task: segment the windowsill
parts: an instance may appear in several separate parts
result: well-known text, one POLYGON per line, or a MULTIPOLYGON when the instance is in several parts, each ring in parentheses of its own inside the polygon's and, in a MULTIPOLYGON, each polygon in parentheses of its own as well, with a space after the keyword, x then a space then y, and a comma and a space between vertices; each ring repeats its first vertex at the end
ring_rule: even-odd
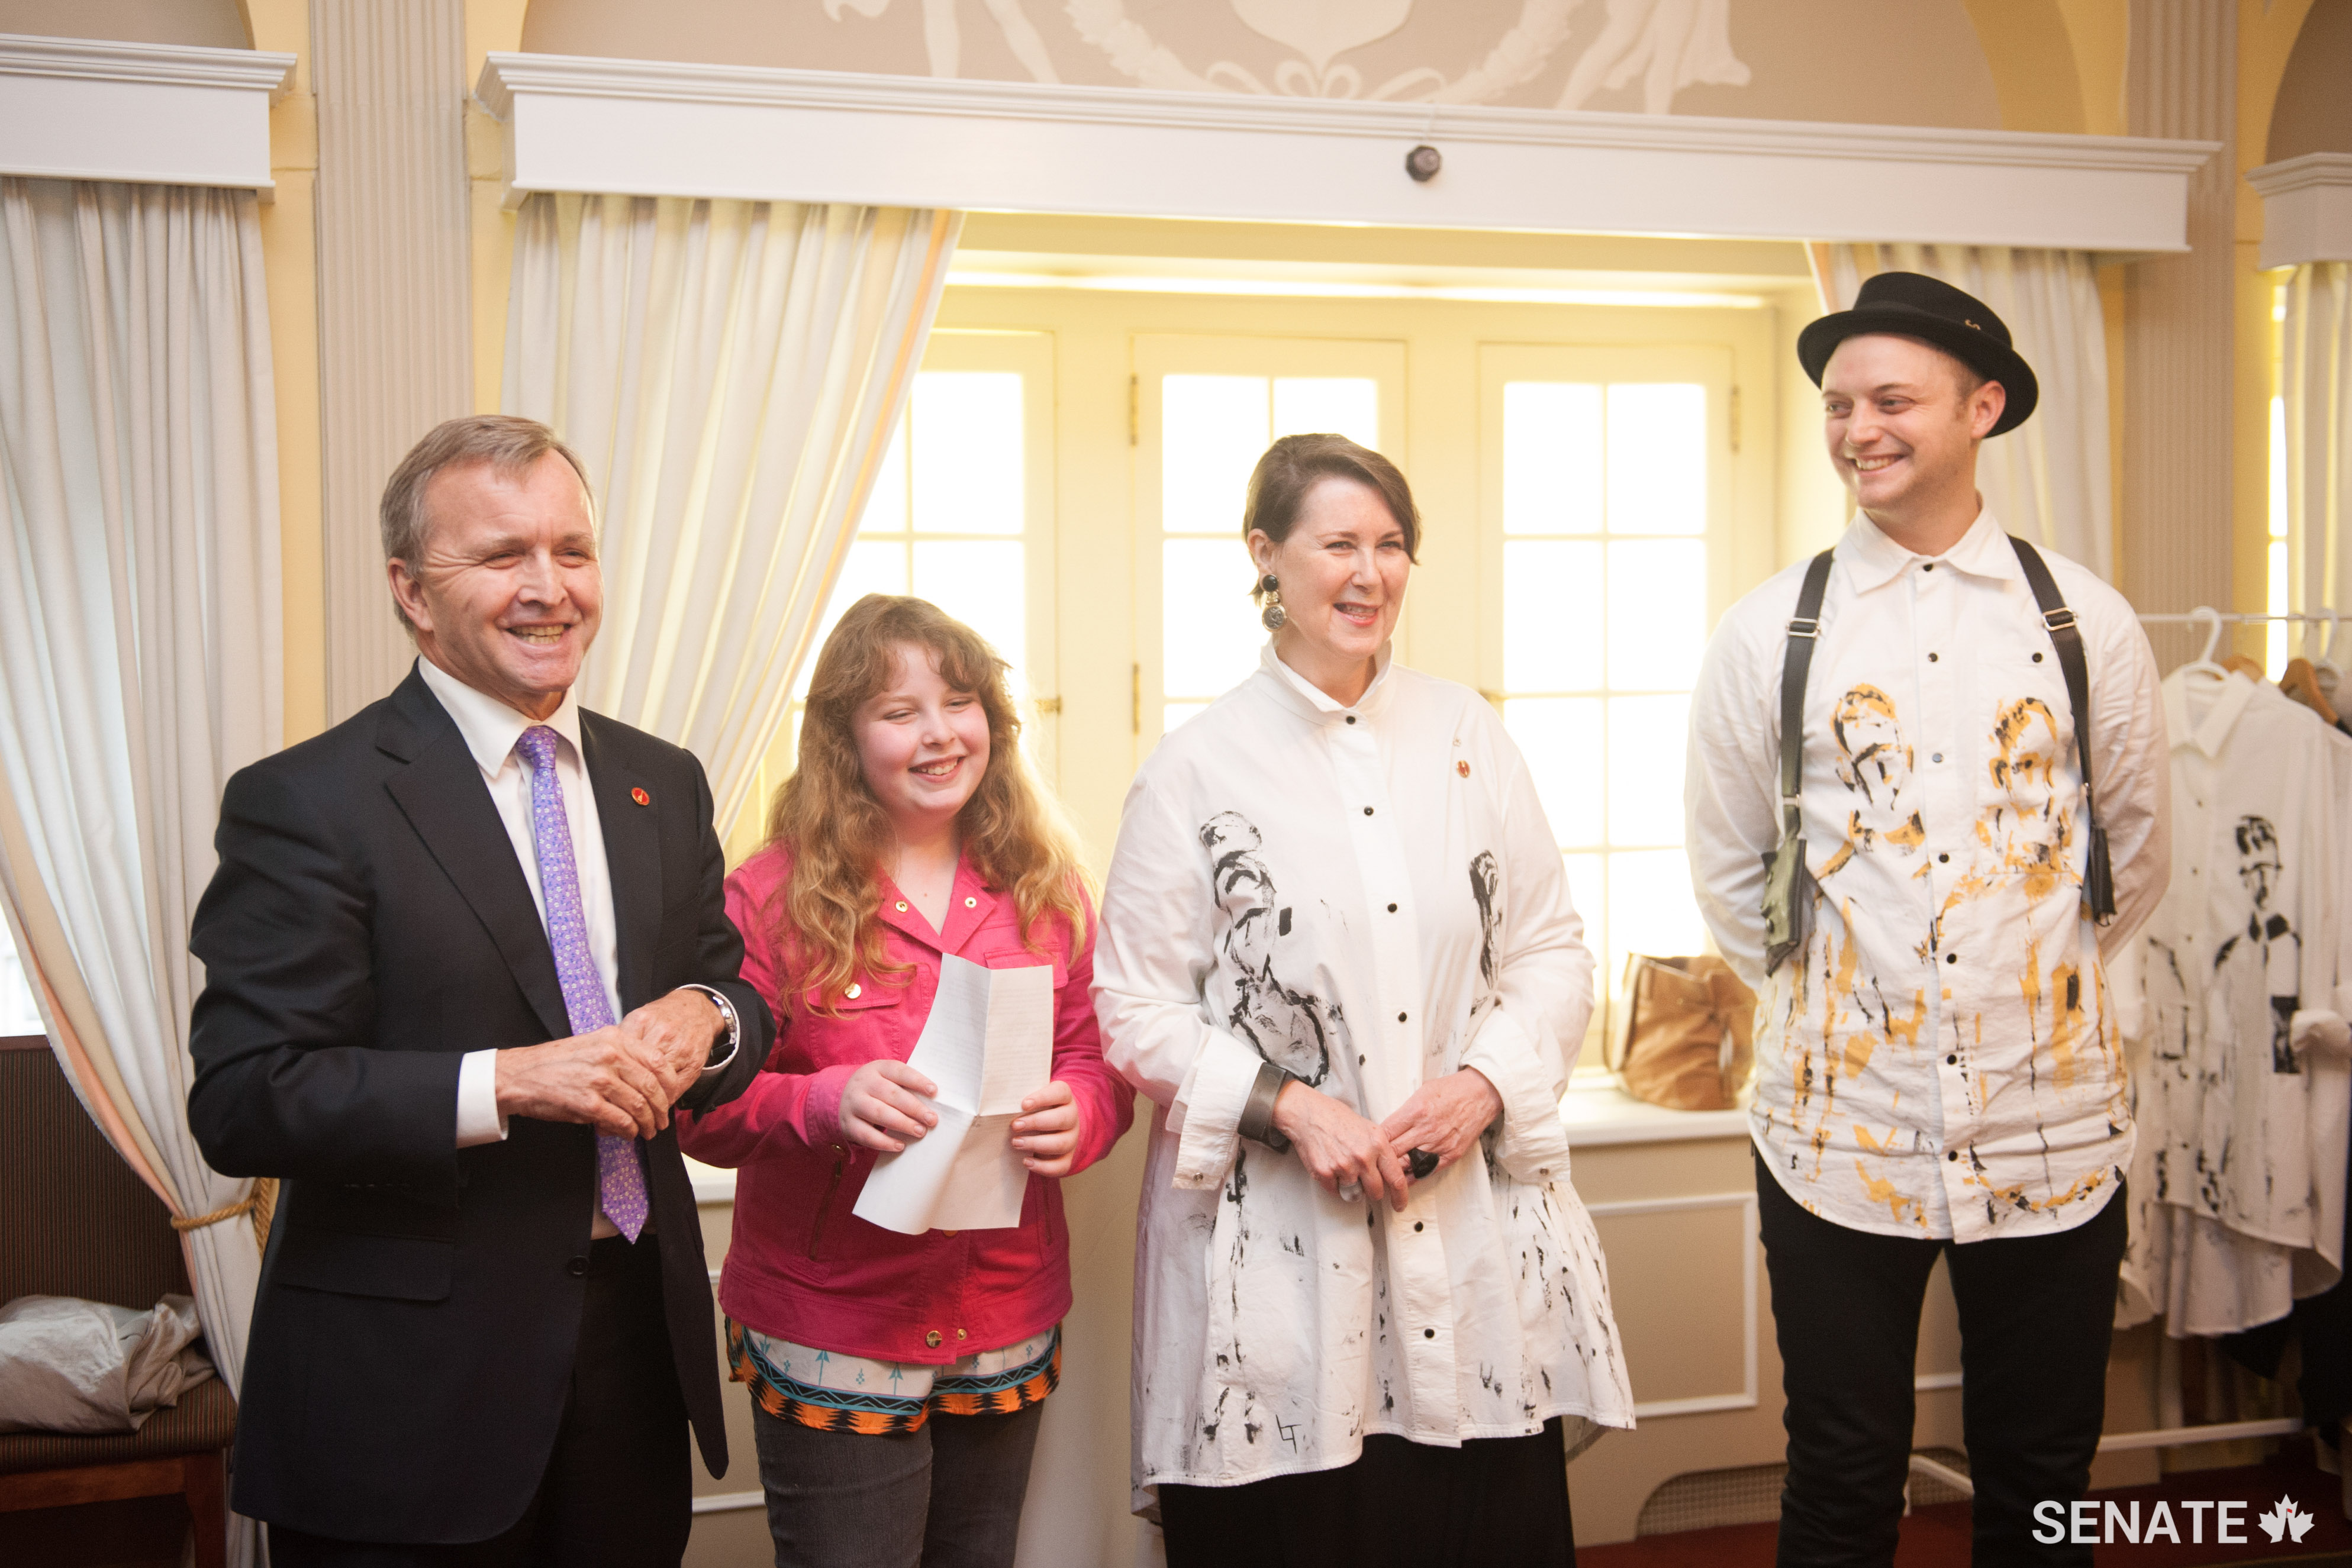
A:
MULTIPOLYGON (((1749 1119, 1745 1108, 1707 1112, 1677 1111, 1637 1100, 1620 1088, 1612 1073, 1578 1072, 1560 1104, 1572 1148, 1746 1136, 1749 1119)), ((736 1195, 736 1171, 708 1166, 689 1157, 686 1161, 697 1204, 732 1203, 736 1195)))
POLYGON ((1718 1111, 1680 1111, 1644 1103, 1625 1092, 1612 1075, 1578 1073, 1560 1103, 1571 1148, 1742 1136, 1748 1132, 1748 1114, 1745 1107, 1718 1111))
POLYGON ((709 1166, 688 1156, 685 1160, 697 1205, 731 1203, 736 1197, 737 1173, 734 1169, 709 1166))

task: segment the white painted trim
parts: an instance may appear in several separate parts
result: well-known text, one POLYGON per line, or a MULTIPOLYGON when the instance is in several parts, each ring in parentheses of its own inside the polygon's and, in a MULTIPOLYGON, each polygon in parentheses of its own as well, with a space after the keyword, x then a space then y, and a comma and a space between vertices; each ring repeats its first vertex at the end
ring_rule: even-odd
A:
POLYGON ((1977 243, 2142 254, 2185 249, 2188 179, 2220 144, 2000 131, 1297 99, 491 53, 476 96, 506 127, 508 198, 551 191, 1267 221, 1832 240, 1977 243), (1444 171, 1423 184, 1403 172, 1404 153, 1423 141, 1444 153, 1444 171))
POLYGON ((1969 1498, 1974 1496, 1973 1481, 1969 1477, 1920 1452, 1914 1451, 1909 1457, 1908 1469, 1911 1472, 1927 1477, 1969 1498))
POLYGON ((1736 1207, 1745 1212, 1745 1222, 1742 1228, 1743 1388, 1738 1393, 1635 1403, 1633 1411, 1637 1420, 1756 1408, 1759 1401, 1759 1336, 1760 1325, 1757 1194, 1750 1190, 1587 1204, 1587 1212, 1596 1219, 1736 1207))
POLYGON ((1963 1385, 1963 1373, 1957 1371, 1951 1372, 1921 1374, 1915 1376, 1915 1392, 1926 1392, 1958 1389, 1963 1385))
POLYGON ((2264 219, 2258 264, 2263 268, 2284 267, 2311 262, 2352 260, 2352 152, 2314 152, 2251 170, 2245 178, 2263 197, 2264 219))
POLYGON ((763 1490, 750 1490, 699 1496, 693 1499, 692 1512, 697 1515, 741 1511, 765 1507, 765 1495, 763 1490))
POLYGON ((1748 1136, 1749 1125, 1748 1112, 1740 1109, 1707 1112, 1678 1111, 1643 1102, 1627 1094, 1612 1077, 1598 1081, 1573 1082, 1560 1103, 1570 1145, 1574 1148, 1748 1136))
POLYGON ((732 1168, 708 1166, 688 1157, 686 1161, 697 1205, 731 1204, 736 1197, 737 1171, 732 1168))
POLYGON ((287 84, 297 58, 293 54, 58 38, 0 34, 0 174, 269 190, 272 186, 268 107, 287 84))
POLYGON ((2156 1448, 2164 1448, 2273 1436, 2291 1436, 2303 1430, 2305 1423, 2298 1416, 2107 1435, 2100 1438, 2097 1450, 2103 1453, 2156 1448))

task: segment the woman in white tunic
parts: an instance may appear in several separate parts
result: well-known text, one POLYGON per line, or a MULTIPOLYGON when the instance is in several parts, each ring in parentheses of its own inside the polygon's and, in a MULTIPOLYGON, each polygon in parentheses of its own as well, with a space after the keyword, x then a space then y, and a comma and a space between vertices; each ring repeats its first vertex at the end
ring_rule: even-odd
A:
POLYGON ((1279 440, 1252 475, 1244 527, 1274 633, 1255 674, 1161 742, 1131 785, 1101 913, 1096 996, 1108 1061, 1157 1104, 1139 1221, 1133 1383, 1138 1511, 1159 1507, 1170 1563, 1571 1563, 1565 1459, 1605 1427, 1631 1427, 1632 1404, 1592 1223, 1572 1189, 1559 1102, 1592 1009, 1592 962, 1528 766, 1476 693, 1391 664, 1389 644, 1419 540, 1419 518, 1403 477, 1384 457, 1336 435, 1279 440))

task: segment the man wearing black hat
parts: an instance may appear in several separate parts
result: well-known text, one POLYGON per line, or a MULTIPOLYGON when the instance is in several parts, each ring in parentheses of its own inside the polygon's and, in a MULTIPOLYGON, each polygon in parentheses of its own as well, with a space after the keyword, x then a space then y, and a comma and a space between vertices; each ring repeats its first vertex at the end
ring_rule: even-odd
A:
POLYGON ((1925 276, 1890 272, 1865 282, 1853 308, 1811 324, 1798 355, 1822 393, 1830 460, 1853 496, 1856 514, 1834 549, 1780 573, 1727 612, 1711 643, 1693 705, 1686 806, 1695 884, 1717 945, 1759 991, 1751 1128, 1790 1434, 1778 1560, 1784 1565, 1891 1563, 1914 1427, 1914 1364, 1923 1297, 1933 1263, 1946 1260, 1961 1325, 1977 1562, 2090 1563, 2090 1548, 2037 1540, 2035 1505, 2081 1497, 2099 1436, 2133 1134, 2126 1065, 2101 967, 2161 898, 2168 870, 2166 738, 2154 659, 2129 604, 2085 569, 2007 536, 1975 489, 1978 446, 2030 417, 2039 389, 2000 318, 1968 294, 1925 276))

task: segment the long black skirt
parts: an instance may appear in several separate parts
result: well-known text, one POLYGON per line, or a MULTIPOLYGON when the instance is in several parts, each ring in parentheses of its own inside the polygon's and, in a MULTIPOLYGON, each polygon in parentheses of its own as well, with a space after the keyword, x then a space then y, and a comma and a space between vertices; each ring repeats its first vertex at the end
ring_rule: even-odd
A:
POLYGON ((1456 1449, 1416 1444, 1394 1436, 1368 1437, 1360 1459, 1343 1468, 1222 1488, 1164 1484, 1158 1490, 1169 1568, 1572 1568, 1575 1558, 1560 1420, 1527 1437, 1471 1440, 1456 1449))

